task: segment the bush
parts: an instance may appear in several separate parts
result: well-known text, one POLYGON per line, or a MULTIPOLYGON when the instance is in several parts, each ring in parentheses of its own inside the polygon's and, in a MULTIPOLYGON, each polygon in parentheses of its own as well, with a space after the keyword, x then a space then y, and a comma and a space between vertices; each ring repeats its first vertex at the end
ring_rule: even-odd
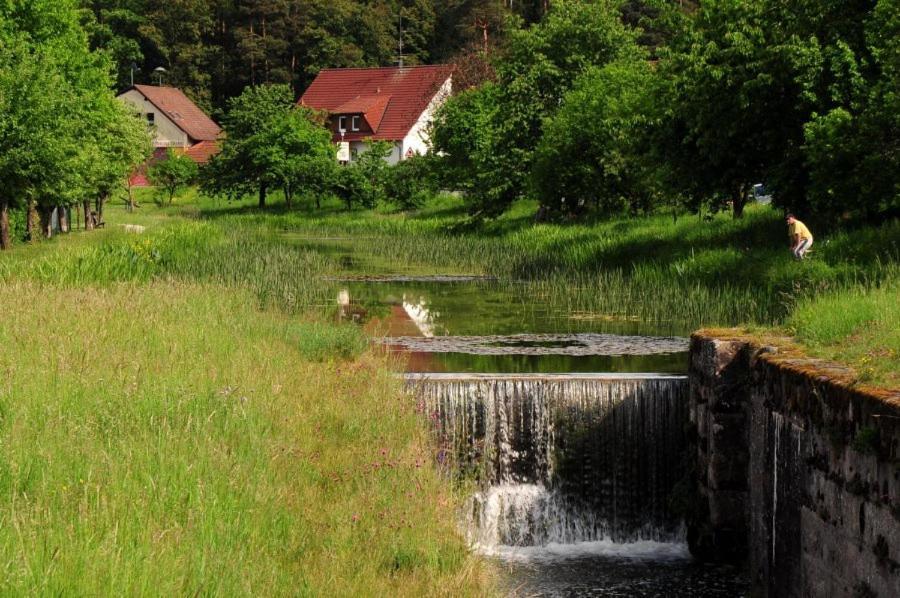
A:
POLYGON ((385 183, 386 201, 405 209, 409 209, 419 207, 438 191, 437 179, 434 166, 434 159, 430 156, 415 156, 399 163, 388 171, 385 183))

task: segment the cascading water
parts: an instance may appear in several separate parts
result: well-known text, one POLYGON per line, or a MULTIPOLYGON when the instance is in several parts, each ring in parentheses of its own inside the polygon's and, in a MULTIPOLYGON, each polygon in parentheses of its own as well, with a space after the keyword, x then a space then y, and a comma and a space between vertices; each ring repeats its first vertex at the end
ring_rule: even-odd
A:
POLYGON ((681 540, 681 525, 668 506, 672 490, 684 474, 682 461, 686 446, 687 382, 684 376, 629 375, 437 375, 407 376, 434 427, 443 458, 458 475, 476 479, 480 489, 470 498, 465 515, 467 531, 473 544, 487 551, 503 546, 526 547, 606 541, 625 543, 645 541, 671 542, 681 540))

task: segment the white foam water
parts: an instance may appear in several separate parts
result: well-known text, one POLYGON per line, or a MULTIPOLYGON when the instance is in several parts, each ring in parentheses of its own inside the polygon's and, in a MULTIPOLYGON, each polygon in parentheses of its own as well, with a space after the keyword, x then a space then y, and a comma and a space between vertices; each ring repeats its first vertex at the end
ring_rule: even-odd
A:
MULTIPOLYGON (((632 542, 614 542, 601 519, 591 512, 575 508, 560 495, 538 484, 503 484, 475 494, 469 499, 463 524, 470 544, 479 553, 511 559, 560 559, 588 556, 602 556, 620 558, 666 560, 690 558, 684 541, 643 540, 632 542)), ((683 540, 683 533, 678 532, 668 538, 683 540)), ((651 528, 642 531, 646 537, 654 534, 651 528)))
POLYGON ((542 547, 500 546, 489 546, 473 545, 473 549, 480 554, 507 561, 533 563, 554 562, 592 557, 614 560, 643 561, 658 563, 669 563, 688 562, 693 561, 686 543, 672 542, 641 541, 626 543, 618 543, 608 539, 598 541, 563 544, 552 543, 542 547))

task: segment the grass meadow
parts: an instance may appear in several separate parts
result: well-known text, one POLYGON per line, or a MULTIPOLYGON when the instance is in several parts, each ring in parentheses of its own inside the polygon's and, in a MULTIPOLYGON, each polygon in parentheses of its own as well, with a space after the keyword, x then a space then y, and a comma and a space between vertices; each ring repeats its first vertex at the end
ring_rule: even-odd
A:
POLYGON ((812 260, 791 261, 783 224, 775 211, 754 206, 744 219, 655 216, 580 224, 532 224, 533 204, 521 204, 504 217, 472 230, 457 201, 447 197, 415 213, 299 209, 290 213, 276 205, 261 214, 247 204, 181 197, 173 206, 155 206, 146 195, 135 213, 110 204, 105 230, 67 235, 0 254, 0 299, 8 314, 0 333, 0 590, 3 594, 330 595, 483 595, 491 590, 491 572, 469 554, 454 525, 458 495, 433 467, 426 430, 383 356, 371 353, 359 327, 332 322, 321 307, 334 302, 334 290, 322 280, 342 267, 333 255, 315 249, 321 239, 345 239, 372 263, 427 272, 493 274, 572 312, 646 320, 678 319, 691 326, 744 325, 792 333, 809 353, 848 362, 866 382, 899 387, 900 223, 818 235, 812 260), (123 223, 146 226, 144 234, 126 233, 123 223))
POLYGON ((11 307, 0 333, 0 561, 2 594, 83 595, 484 595, 491 579, 456 532, 456 493, 433 467, 425 426, 383 357, 371 354, 358 327, 334 324, 313 309, 326 262, 316 253, 289 251, 262 234, 185 219, 173 211, 142 216, 146 234, 123 233, 116 220, 134 222, 133 215, 111 211, 107 230, 72 234, 0 255, 0 302, 11 307))

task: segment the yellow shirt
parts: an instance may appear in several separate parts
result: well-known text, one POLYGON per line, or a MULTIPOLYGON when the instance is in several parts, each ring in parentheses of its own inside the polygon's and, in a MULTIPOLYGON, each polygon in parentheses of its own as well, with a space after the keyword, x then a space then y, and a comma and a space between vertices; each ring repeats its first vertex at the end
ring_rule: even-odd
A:
POLYGON ((795 220, 794 223, 789 225, 789 235, 792 241, 794 239, 795 235, 799 235, 800 240, 812 239, 812 235, 809 230, 805 225, 805 224, 798 220, 795 220))

